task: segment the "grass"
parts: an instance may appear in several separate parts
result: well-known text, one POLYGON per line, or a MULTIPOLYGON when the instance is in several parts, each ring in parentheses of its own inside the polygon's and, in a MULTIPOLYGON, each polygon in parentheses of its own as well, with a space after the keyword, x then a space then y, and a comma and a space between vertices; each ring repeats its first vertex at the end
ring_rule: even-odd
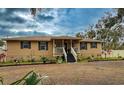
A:
POLYGON ((81 62, 82 63, 89 62, 102 61, 123 61, 124 59, 124 58, 119 57, 121 58, 115 57, 109 57, 105 58, 99 57, 79 57, 78 60, 79 64, 81 62))
POLYGON ((63 84, 61 85, 70 84, 70 85, 75 84, 79 85, 82 84, 91 84, 89 85, 96 84, 124 84, 124 61, 118 62, 105 62, 99 61, 101 62, 88 62, 81 64, 83 63, 65 64, 55 64, 37 65, 32 65, 16 66, 10 67, 12 66, 6 67, 0 67, 0 76, 4 78, 5 82, 5 84, 9 84, 14 81, 20 79, 20 77, 22 77, 27 73, 32 70, 41 75, 49 76, 47 80, 43 80, 43 84, 63 84))
MULTIPOLYGON (((33 65, 46 64, 60 64, 60 63, 56 62, 49 62, 49 61, 45 63, 37 61, 38 62, 31 62, 25 61, 27 62, 16 62, 18 63, 14 62, 0 62, 0 67, 11 66, 16 66, 29 65, 33 65)), ((63 64, 68 63, 64 61, 61 63, 61 64, 63 64)))
POLYGON ((95 58, 94 61, 119 61, 124 60, 124 58, 111 57, 106 57, 108 58, 95 58))
POLYGON ((23 65, 29 65, 38 64, 42 64, 42 62, 17 62, 19 63, 13 62, 2 62, 1 61, 0 66, 10 66, 23 65))
MULTIPOLYGON (((102 61, 120 61, 124 60, 124 58, 117 58, 113 57, 105 58, 92 58, 94 59, 88 58, 80 57, 80 59, 78 59, 78 63, 85 63, 89 62, 102 61)), ((14 62, 0 62, 0 67, 5 66, 16 66, 19 65, 17 66, 22 65, 33 65, 42 64, 44 63, 39 61, 35 62, 23 61, 25 62, 16 62, 18 63, 14 62)), ((49 63, 54 64, 59 63, 56 61, 57 62, 53 61, 49 61, 44 64, 51 64, 49 63)), ((60 64, 65 63, 67 62, 64 61, 60 64)))

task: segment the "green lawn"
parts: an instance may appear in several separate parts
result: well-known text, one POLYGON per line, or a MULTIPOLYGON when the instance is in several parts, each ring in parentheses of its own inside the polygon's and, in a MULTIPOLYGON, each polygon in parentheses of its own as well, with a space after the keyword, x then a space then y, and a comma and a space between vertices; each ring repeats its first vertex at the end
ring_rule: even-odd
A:
POLYGON ((42 62, 16 62, 18 63, 14 62, 2 62, 1 61, 0 66, 12 66, 16 65, 14 66, 19 65, 29 65, 38 64, 42 64, 42 62))

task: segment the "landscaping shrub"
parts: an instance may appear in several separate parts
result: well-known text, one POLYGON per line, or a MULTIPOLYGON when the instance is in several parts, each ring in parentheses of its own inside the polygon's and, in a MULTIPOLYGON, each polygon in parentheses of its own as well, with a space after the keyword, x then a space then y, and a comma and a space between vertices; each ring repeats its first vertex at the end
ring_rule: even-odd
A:
POLYGON ((52 58, 48 58, 50 64, 56 64, 57 60, 56 57, 50 57, 52 58))
POLYGON ((43 56, 42 58, 41 56, 41 62, 46 63, 48 60, 48 58, 43 56))
POLYGON ((81 61, 86 62, 87 62, 89 58, 81 55, 78 55, 77 60, 79 62, 83 62, 81 61))
POLYGON ((94 60, 94 56, 90 56, 87 58, 88 62, 93 62, 94 60))
POLYGON ((122 56, 118 56, 118 58, 122 58, 122 56))
POLYGON ((79 55, 77 55, 77 59, 78 63, 80 61, 82 61, 83 56, 79 55))
POLYGON ((87 61, 88 58, 86 57, 82 57, 77 59, 79 60, 77 61, 87 61))
POLYGON ((109 57, 107 58, 95 58, 94 61, 119 61, 124 59, 120 57, 121 58, 115 57, 109 57))
POLYGON ((66 62, 64 55, 62 55, 63 62, 66 62))
POLYGON ((35 58, 31 58, 31 63, 35 63, 35 61, 36 63, 35 58))
POLYGON ((57 63, 63 63, 64 62, 62 57, 60 56, 59 56, 55 59, 57 59, 57 63))

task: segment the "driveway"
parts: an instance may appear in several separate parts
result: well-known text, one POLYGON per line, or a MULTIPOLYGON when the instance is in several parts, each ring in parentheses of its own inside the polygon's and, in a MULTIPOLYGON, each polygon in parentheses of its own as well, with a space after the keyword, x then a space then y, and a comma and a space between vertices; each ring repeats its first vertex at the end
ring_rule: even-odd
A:
POLYGON ((33 70, 41 75, 49 76, 48 77, 48 78, 42 82, 44 83, 42 84, 53 84, 51 85, 57 84, 61 84, 65 85, 66 84, 70 85, 75 84, 79 85, 86 84, 84 85, 101 84, 107 85, 105 84, 124 84, 124 62, 122 61, 120 62, 97 62, 81 63, 63 64, 50 64, 34 65, 18 66, 0 67, 0 76, 4 78, 4 84, 8 84, 16 80, 21 78, 22 77, 28 72, 32 70, 33 70))

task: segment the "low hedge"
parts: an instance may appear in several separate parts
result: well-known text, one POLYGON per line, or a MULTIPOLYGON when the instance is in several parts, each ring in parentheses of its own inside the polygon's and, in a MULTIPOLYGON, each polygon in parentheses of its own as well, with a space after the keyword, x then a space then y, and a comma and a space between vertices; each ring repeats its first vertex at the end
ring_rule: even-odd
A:
POLYGON ((0 67, 9 66, 19 66, 28 65, 32 65, 43 64, 40 62, 34 62, 36 63, 28 62, 17 62, 19 63, 11 62, 2 62, 1 64, 0 62, 0 67))
POLYGON ((124 60, 124 58, 95 58, 93 59, 89 59, 88 62, 99 61, 119 61, 124 60))
POLYGON ((124 60, 124 58, 120 57, 110 57, 108 58, 96 57, 91 56, 87 57, 82 56, 78 56, 78 62, 87 62, 100 61, 119 61, 124 60))

